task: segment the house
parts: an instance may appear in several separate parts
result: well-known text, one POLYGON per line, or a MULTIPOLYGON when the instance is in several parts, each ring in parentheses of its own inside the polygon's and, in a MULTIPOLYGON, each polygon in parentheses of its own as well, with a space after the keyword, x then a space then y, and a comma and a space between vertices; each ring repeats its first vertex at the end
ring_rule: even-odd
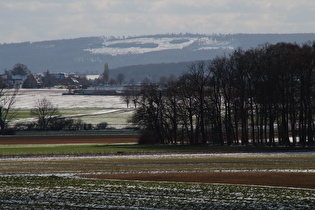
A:
POLYGON ((25 81, 24 82, 22 88, 42 88, 43 86, 43 82, 41 76, 36 74, 29 74, 25 81))
POLYGON ((21 87, 25 80, 26 80, 27 76, 28 75, 22 75, 16 74, 18 75, 6 75, 5 77, 7 82, 10 87, 21 87))

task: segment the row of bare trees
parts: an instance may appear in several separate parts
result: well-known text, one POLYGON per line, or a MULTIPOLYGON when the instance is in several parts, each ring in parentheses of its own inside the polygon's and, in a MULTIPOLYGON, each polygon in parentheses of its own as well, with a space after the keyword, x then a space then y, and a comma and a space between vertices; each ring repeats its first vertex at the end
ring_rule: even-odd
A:
POLYGON ((137 109, 132 119, 133 123, 140 125, 143 129, 142 142, 147 143, 197 144, 236 145, 240 144, 265 145, 306 146, 314 144, 315 128, 314 120, 315 96, 315 43, 300 45, 288 43, 279 43, 274 45, 266 44, 253 49, 247 50, 238 49, 229 56, 223 56, 215 58, 208 63, 200 62, 190 66, 189 71, 166 85, 150 84, 143 84, 137 103, 137 109))

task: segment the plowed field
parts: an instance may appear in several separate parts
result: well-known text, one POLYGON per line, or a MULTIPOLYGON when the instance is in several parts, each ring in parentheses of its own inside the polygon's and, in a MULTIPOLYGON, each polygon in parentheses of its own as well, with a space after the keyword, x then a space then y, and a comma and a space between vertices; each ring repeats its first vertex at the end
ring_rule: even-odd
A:
POLYGON ((290 187, 315 189, 315 173, 299 173, 291 172, 293 173, 283 172, 192 172, 188 173, 152 173, 120 174, 109 174, 87 175, 83 176, 87 178, 107 179, 128 180, 151 181, 159 181, 182 182, 214 183, 235 184, 256 185, 269 186, 290 187))
MULTIPOLYGON (((101 174, 94 174, 80 175, 88 178, 107 179, 132 180, 151 181, 190 182, 213 183, 239 184, 289 187, 306 188, 315 189, 315 173, 279 172, 181 172, 175 173, 135 173, 101 174)), ((61 144, 106 143, 123 143, 138 142, 138 135, 115 135, 82 135, 38 136, 4 136, 0 137, 0 145, 29 144, 61 144)))

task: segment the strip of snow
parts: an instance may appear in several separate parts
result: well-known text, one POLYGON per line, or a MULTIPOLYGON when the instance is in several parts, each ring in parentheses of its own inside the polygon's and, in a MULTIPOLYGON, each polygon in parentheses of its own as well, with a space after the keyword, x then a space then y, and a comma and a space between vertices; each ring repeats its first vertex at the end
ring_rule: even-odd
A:
POLYGON ((157 51, 168 50, 179 50, 188 47, 193 47, 195 52, 197 50, 220 49, 233 49, 233 46, 228 46, 229 42, 223 41, 218 41, 210 37, 187 37, 183 36, 185 37, 175 38, 163 37, 159 38, 147 37, 137 37, 125 39, 113 40, 104 40, 103 47, 99 48, 85 49, 83 50, 89 52, 92 54, 108 54, 113 56, 131 54, 140 54, 157 51))
POLYGON ((50 156, 28 157, 0 157, 0 161, 7 160, 30 161, 35 161, 56 160, 62 160, 97 159, 150 159, 173 158, 187 158, 210 157, 223 157, 221 156, 230 157, 267 157, 278 157, 291 155, 298 154, 315 154, 312 152, 298 152, 300 153, 292 152, 286 152, 284 153, 204 153, 200 154, 200 153, 193 154, 189 153, 171 154, 147 154, 125 155, 111 155, 89 156, 50 156))

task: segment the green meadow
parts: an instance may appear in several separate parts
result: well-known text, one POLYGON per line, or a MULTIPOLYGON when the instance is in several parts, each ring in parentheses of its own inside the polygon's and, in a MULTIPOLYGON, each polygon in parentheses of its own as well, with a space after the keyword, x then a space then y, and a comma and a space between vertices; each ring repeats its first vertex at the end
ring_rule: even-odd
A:
MULTIPOLYGON (((87 143, 85 144, 45 144, 23 145, 0 145, 0 156, 22 156, 43 155, 41 156, 50 155, 90 155, 101 154, 105 155, 119 153, 127 153, 125 154, 133 153, 142 154, 147 153, 151 154, 160 153, 211 153, 258 153, 296 152, 302 152, 306 153, 311 152, 314 150, 301 148, 291 148, 293 149, 285 148, 261 147, 242 146, 236 147, 208 146, 175 145, 143 145, 135 143, 122 143, 114 144, 116 143, 102 144, 91 144, 87 143)), ((74 132, 70 131, 64 132, 38 132, 37 135, 47 135, 61 135, 73 134, 75 133, 79 135, 92 134, 131 134, 133 131, 90 131, 92 132, 84 131, 80 132, 76 131, 74 132)), ((30 134, 34 135, 34 133, 24 132, 18 132, 18 134, 23 135, 30 134)), ((312 156, 313 152, 309 154, 312 156)))

